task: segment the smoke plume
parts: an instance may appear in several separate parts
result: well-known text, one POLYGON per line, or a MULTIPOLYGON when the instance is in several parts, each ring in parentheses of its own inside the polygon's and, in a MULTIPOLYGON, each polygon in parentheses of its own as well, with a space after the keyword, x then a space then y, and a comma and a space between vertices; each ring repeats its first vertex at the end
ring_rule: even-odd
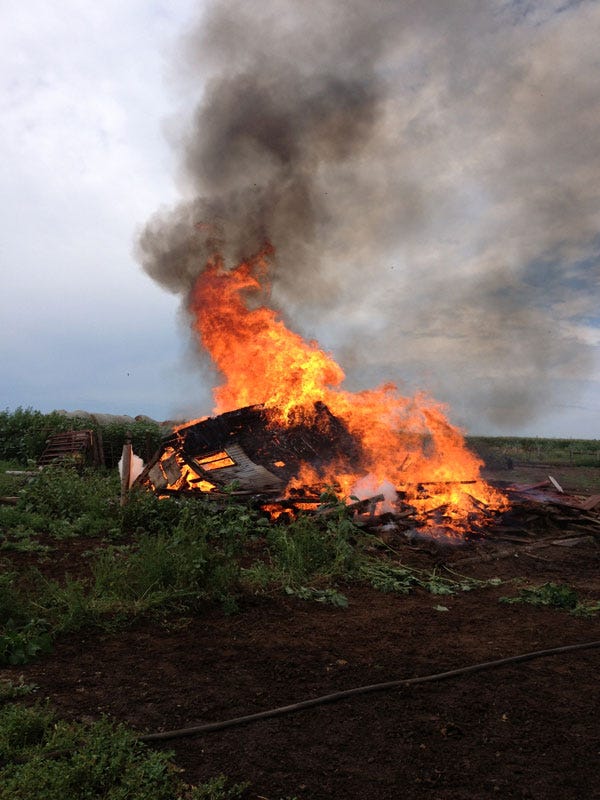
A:
POLYGON ((596 32, 600 23, 600 5, 593 2, 503 2, 499 0, 316 0, 310 2, 214 0, 181 42, 179 71, 190 94, 201 84, 201 98, 178 132, 181 204, 150 219, 138 240, 139 257, 150 276, 185 299, 208 257, 218 248, 231 266, 270 240, 277 251, 272 278, 274 299, 296 329, 319 337, 324 348, 334 349, 355 388, 372 379, 419 381, 457 407, 463 422, 515 426, 544 410, 551 392, 558 399, 567 379, 585 377, 600 343, 597 313, 600 283, 600 84, 597 79, 596 32))

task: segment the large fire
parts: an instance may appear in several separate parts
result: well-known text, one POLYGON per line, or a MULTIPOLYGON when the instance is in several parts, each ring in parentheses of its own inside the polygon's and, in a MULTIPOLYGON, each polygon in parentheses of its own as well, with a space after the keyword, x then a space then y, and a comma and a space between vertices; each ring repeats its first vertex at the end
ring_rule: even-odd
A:
POLYGON ((288 485, 288 491, 304 486, 334 486, 341 499, 382 492, 391 503, 397 492, 415 508, 423 526, 438 527, 437 509, 442 509, 445 531, 464 532, 483 507, 501 509, 507 505, 503 496, 480 478, 481 460, 467 449, 462 433, 448 422, 442 405, 423 393, 410 398, 401 396, 394 384, 385 384, 375 389, 352 393, 341 388, 345 375, 339 364, 314 341, 307 342, 287 327, 275 311, 256 302, 268 294, 268 265, 274 251, 267 244, 260 253, 231 270, 226 269, 221 258, 215 255, 197 279, 190 297, 190 309, 201 344, 209 353, 226 382, 214 390, 216 414, 262 403, 274 425, 316 424, 315 404, 324 404, 345 426, 360 447, 360 464, 338 458, 317 469, 305 463, 288 485))

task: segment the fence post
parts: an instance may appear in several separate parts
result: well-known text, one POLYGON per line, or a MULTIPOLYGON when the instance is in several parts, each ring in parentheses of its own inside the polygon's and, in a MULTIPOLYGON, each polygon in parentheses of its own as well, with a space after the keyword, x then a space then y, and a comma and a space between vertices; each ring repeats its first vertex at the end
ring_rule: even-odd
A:
POLYGON ((121 492, 120 505, 124 506, 127 502, 130 483, 132 455, 132 434, 128 431, 126 434, 126 439, 123 446, 122 457, 121 486, 121 492))
POLYGON ((103 441, 102 432, 100 427, 97 428, 96 435, 97 454, 98 462, 98 466, 106 466, 103 441))

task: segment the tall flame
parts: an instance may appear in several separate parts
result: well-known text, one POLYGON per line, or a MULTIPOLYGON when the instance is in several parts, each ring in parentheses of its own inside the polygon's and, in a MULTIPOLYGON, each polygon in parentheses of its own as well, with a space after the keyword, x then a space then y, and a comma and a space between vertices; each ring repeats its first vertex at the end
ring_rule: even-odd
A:
POLYGON ((257 256, 242 263, 234 270, 226 271, 220 257, 215 257, 199 277, 192 292, 191 306, 201 341, 226 379, 226 383, 214 390, 216 414, 262 402, 283 420, 287 419, 300 407, 308 410, 317 401, 325 402, 330 387, 340 386, 345 377, 343 371, 332 357, 320 350, 316 342, 306 342, 297 334, 289 330, 274 311, 264 306, 249 309, 245 297, 268 289, 267 277, 268 257, 274 251, 267 245, 257 256))
POLYGON ((269 244, 255 257, 245 260, 235 269, 227 270, 219 256, 214 257, 197 279, 190 296, 190 308, 200 340, 225 378, 225 383, 214 390, 216 414, 255 404, 263 404, 278 424, 314 417, 315 402, 321 401, 345 424, 349 432, 360 444, 363 455, 360 465, 331 464, 318 475, 307 466, 295 479, 295 483, 328 483, 338 485, 341 495, 348 496, 366 483, 373 491, 388 483, 403 493, 404 499, 416 507, 428 525, 427 513, 443 506, 446 520, 456 520, 456 527, 482 504, 503 507, 505 498, 480 479, 481 460, 467 449, 462 433, 447 420, 444 406, 421 392, 411 398, 403 397, 392 383, 354 394, 340 388, 345 375, 332 356, 288 329, 276 312, 263 305, 252 305, 252 301, 268 293, 268 260, 274 253, 269 244), (423 484, 436 485, 435 490, 423 492, 423 484))

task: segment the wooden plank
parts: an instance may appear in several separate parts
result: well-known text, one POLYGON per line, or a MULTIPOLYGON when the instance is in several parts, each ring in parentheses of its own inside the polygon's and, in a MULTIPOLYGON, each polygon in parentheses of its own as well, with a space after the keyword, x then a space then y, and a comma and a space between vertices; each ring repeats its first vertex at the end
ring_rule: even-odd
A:
POLYGON ((121 490, 120 505, 122 506, 126 505, 131 481, 130 482, 131 470, 132 452, 131 437, 128 435, 124 444, 122 452, 121 481, 121 490))
POLYGON ((543 480, 545 481, 534 484, 517 484, 507 487, 508 491, 525 492, 544 488, 548 488, 550 486, 550 482, 547 480, 543 480))
POLYGON ((591 511, 600 506, 600 494, 596 494, 591 496, 582 502, 581 503, 581 508, 588 511, 591 511))
POLYGON ((553 545, 563 547, 573 547, 582 544, 593 544, 595 539, 591 536, 576 536, 576 537, 560 540, 554 540, 552 543, 553 545))
POLYGON ((558 482, 553 476, 549 475, 548 476, 549 480, 557 491, 562 494, 564 494, 564 490, 558 482))

